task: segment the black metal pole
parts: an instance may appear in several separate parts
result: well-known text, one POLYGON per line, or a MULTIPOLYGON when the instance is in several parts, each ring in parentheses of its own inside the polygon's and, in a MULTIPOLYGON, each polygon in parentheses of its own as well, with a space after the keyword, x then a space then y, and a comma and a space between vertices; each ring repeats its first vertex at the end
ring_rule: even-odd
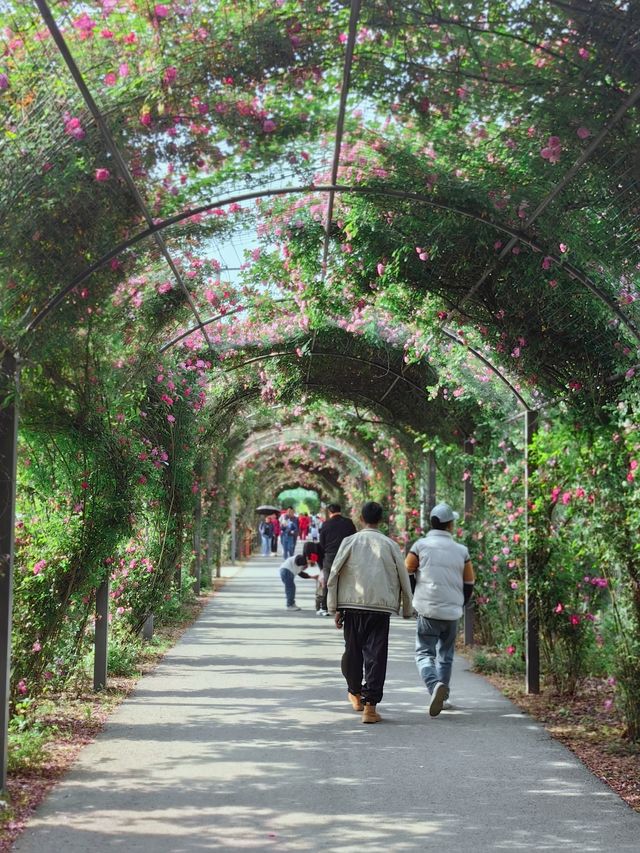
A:
POLYGON ((104 690, 107 684, 108 654, 108 613, 109 591, 109 581, 107 577, 99 586, 96 591, 96 614, 94 648, 94 691, 104 690))
POLYGON ((525 437, 524 493, 525 547, 524 561, 525 565, 525 630, 526 692, 530 694, 538 694, 540 690, 540 661, 539 638, 539 625, 535 599, 532 589, 531 577, 529 529, 529 480, 531 471, 530 456, 530 447, 538 427, 538 412, 533 410, 526 410, 524 425, 525 437))
POLYGON ((15 356, 6 350, 2 356, 0 371, 0 788, 3 792, 6 788, 8 756, 9 691, 11 665, 11 630, 12 608, 16 481, 18 409, 17 405, 18 391, 18 371, 15 356))
POLYGON ((436 460, 435 450, 430 450, 428 456, 428 472, 427 495, 427 521, 431 511, 436 504, 437 483, 436 460))
POLYGON ((230 545, 230 561, 231 565, 235 565, 237 556, 237 505, 235 495, 231 500, 230 527, 231 540, 230 545))
MULTIPOLYGON (((473 599, 468 603, 464 609, 464 645, 473 645, 474 641, 474 619, 475 615, 474 608, 473 599)), ((464 482, 464 517, 465 521, 471 519, 474 509, 474 496, 473 479, 470 474, 464 482)), ((465 439, 463 445, 464 451, 467 456, 472 456, 474 451, 474 443, 468 439, 465 439)))
POLYGON ((200 489, 199 488, 196 498, 194 514, 194 569, 193 590, 195 595, 199 596, 201 592, 202 556, 201 550, 202 534, 202 502, 200 489))

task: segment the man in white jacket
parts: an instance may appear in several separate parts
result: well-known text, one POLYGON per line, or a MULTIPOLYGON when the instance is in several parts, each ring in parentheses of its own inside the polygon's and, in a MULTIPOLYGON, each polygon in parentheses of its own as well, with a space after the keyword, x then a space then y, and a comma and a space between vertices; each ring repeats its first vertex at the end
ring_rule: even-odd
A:
POLYGON ((378 530, 383 514, 382 505, 372 501, 364 504, 361 516, 365 528, 343 540, 333 562, 328 582, 328 609, 335 617, 336 627, 344 630, 345 650, 342 660, 342 672, 347 682, 349 699, 354 709, 363 712, 362 723, 375 723, 382 720, 375 708, 382 698, 387 664, 390 615, 402 609, 404 618, 412 617, 411 588, 409 578, 399 546, 378 530))

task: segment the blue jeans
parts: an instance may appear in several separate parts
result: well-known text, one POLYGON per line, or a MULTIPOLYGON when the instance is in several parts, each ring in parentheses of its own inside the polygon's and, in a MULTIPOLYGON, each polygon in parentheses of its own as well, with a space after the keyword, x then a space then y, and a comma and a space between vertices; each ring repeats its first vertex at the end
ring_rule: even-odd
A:
POLYGON ((451 677, 457 631, 457 620, 441 620, 418 616, 417 623, 415 660, 420 675, 431 694, 438 682, 444 683, 448 687, 451 677))
POLYGON ((283 555, 284 559, 293 556, 295 549, 296 537, 289 534, 282 535, 283 555))
POLYGON ((261 535, 262 545, 262 556, 266 556, 270 555, 271 551, 271 537, 263 534, 261 535))
POLYGON ((286 600, 287 606, 295 606, 295 591, 296 593, 295 576, 288 568, 280 568, 280 576, 284 585, 285 589, 286 600))

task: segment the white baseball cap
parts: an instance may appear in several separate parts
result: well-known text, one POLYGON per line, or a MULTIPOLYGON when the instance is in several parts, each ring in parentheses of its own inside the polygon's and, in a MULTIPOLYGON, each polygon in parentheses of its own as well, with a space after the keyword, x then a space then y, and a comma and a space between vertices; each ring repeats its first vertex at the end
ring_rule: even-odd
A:
POLYGON ((447 503, 442 502, 433 507, 430 513, 430 519, 435 517, 442 523, 446 523, 459 519, 459 514, 452 509, 447 503))

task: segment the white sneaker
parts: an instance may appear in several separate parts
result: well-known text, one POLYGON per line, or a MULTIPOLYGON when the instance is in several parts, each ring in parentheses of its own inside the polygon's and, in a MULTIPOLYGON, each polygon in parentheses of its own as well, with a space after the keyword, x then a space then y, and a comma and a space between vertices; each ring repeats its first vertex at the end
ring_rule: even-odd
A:
POLYGON ((429 708, 429 714, 432 718, 438 716, 442 710, 444 702, 448 695, 448 689, 447 685, 439 681, 434 688, 429 708))
POLYGON ((300 611, 301 609, 299 606, 295 605, 287 605, 287 610, 296 611, 300 611))
POLYGON ((320 617, 328 615, 327 611, 326 611, 322 609, 318 609, 316 612, 316 616, 320 616, 320 617))

